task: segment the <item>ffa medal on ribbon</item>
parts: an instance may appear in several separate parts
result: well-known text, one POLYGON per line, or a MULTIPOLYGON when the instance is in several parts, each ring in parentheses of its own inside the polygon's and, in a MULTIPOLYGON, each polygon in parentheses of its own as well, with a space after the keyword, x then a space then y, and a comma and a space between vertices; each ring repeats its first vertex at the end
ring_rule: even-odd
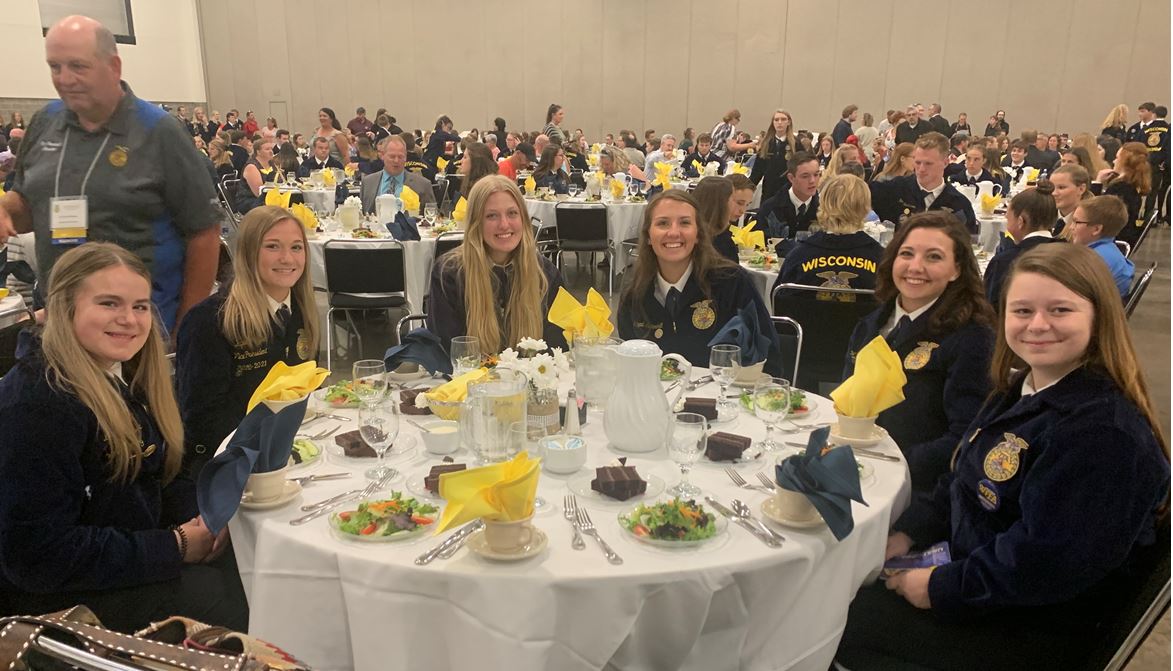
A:
POLYGON ((303 361, 308 361, 311 357, 309 342, 304 329, 299 329, 298 332, 295 347, 298 358, 303 361))
POLYGON ((1004 433, 1004 440, 987 453, 983 465, 984 474, 993 482, 1003 482, 1008 480, 1016 474, 1020 465, 1020 451, 1029 447, 1025 441, 1011 433, 1004 433))
POLYGON ((917 347, 904 358, 904 368, 908 370, 919 370, 925 367, 929 363, 933 350, 940 346, 936 343, 925 341, 919 341, 917 347))
POLYGON ((118 146, 112 150, 108 156, 108 160, 111 165, 117 168, 125 166, 128 161, 128 151, 126 147, 118 146))
POLYGON ((707 299, 690 305, 693 307, 692 322, 693 327, 699 330, 706 330, 713 326, 716 320, 716 316, 715 312, 711 306, 713 300, 707 299))
POLYGON ((984 509, 992 512, 997 510, 1000 506, 1000 496, 996 486, 989 480, 983 479, 978 482, 977 489, 977 493, 979 502, 984 509))

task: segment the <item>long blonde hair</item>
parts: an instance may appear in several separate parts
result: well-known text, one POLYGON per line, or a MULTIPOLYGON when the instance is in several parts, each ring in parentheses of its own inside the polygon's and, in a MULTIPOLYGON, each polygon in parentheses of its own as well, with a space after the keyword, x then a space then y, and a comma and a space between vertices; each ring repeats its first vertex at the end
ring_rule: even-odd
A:
POLYGON ((1095 136, 1088 133, 1077 133, 1072 140, 1072 148, 1081 147, 1086 150, 1091 160, 1091 165, 1088 169, 1089 174, 1093 176, 1097 175, 1100 171, 1111 167, 1100 154, 1100 149, 1096 140, 1095 136))
POLYGON ((279 223, 293 220, 301 234, 306 261, 303 272, 291 290, 291 301, 302 315, 303 331, 311 353, 317 352, 319 341, 318 324, 309 259, 309 251, 304 229, 287 209, 274 206, 259 206, 248 212, 239 225, 236 242, 234 278, 221 312, 221 321, 225 336, 232 345, 257 349, 273 337, 273 323, 266 294, 260 278, 258 260, 262 244, 268 232, 279 223))
POLYGON ((788 125, 786 133, 787 146, 784 158, 788 161, 798 149, 797 139, 795 134, 793 116, 788 112, 781 109, 776 109, 771 116, 770 126, 763 132, 757 150, 760 159, 765 159, 770 157, 771 140, 775 135, 773 124, 773 117, 779 114, 785 115, 788 121, 788 125))
MULTIPOLYGON (((130 482, 138 476, 143 457, 142 429, 108 374, 79 341, 73 326, 78 292, 92 275, 108 268, 123 267, 145 279, 150 287, 150 273, 140 258, 112 243, 92 242, 68 251, 59 258, 51 274, 42 347, 49 384, 60 391, 73 394, 95 415, 100 433, 108 446, 112 481, 130 482)), ((167 483, 179 472, 183 457, 183 428, 173 390, 169 366, 157 315, 152 318, 150 330, 142 348, 123 365, 123 374, 131 389, 145 397, 148 411, 154 419, 166 444, 162 482, 167 483)))
MULTIPOLYGON (((1123 395, 1137 407, 1148 422, 1153 433, 1167 459, 1169 451, 1134 350, 1119 294, 1106 265, 1097 253, 1082 245, 1057 244, 1038 246, 1018 258, 1005 281, 1000 314, 1006 314, 1005 297, 1015 277, 1023 273, 1035 273, 1052 279, 1092 303, 1094 311, 1091 336, 1081 364, 1110 377, 1123 395)), ((992 366, 993 381, 998 392, 1010 391, 1011 370, 1030 368, 1010 348, 1006 341, 1005 321, 1000 319, 992 366)))
POLYGON ((845 157, 849 155, 858 156, 858 149, 855 145, 843 144, 834 150, 832 156, 824 170, 820 180, 820 193, 827 180, 838 175, 841 168, 846 162, 845 157))
POLYGON ((1129 110, 1126 104, 1117 104, 1108 114, 1105 118, 1101 127, 1105 129, 1113 127, 1120 128, 1126 128, 1129 110))
POLYGON ((544 300, 549 284, 541 265, 525 202, 515 182, 501 175, 490 175, 478 180, 468 195, 468 225, 462 245, 444 256, 445 268, 452 266, 463 271, 463 279, 467 335, 476 337, 484 354, 494 354, 506 346, 512 346, 524 337, 541 338, 545 320, 544 300), (485 248, 483 222, 488 199, 495 193, 508 193, 519 207, 522 222, 521 239, 508 261, 513 267, 513 277, 504 316, 504 334, 498 317, 493 283, 492 262, 485 248))

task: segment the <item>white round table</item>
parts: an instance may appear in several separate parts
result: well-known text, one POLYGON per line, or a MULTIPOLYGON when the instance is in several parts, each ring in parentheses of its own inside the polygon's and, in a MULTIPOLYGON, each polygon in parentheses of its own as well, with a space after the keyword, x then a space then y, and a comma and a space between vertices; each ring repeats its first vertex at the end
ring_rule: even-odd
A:
MULTIPOLYGON (((608 237, 614 256, 614 271, 617 275, 625 271, 628 261, 628 254, 622 243, 626 240, 638 237, 646 202, 629 203, 624 201, 606 202, 608 237)), ((542 227, 554 226, 557 201, 546 201, 526 197, 525 202, 529 215, 540 219, 542 227)), ((586 203, 583 198, 574 198, 563 202, 586 203)))
MULTIPOLYGON (((422 235, 420 241, 400 241, 404 249, 405 275, 405 291, 411 307, 414 311, 422 311, 424 298, 428 293, 430 276, 435 250, 435 237, 422 235)), ((326 279, 324 259, 324 245, 329 239, 354 240, 348 233, 320 233, 309 241, 310 263, 314 287, 326 289, 326 279)))
POLYGON ((770 313, 773 314, 773 306, 770 293, 779 274, 780 267, 784 258, 779 258, 778 263, 768 270, 763 268, 756 268, 745 263, 740 264, 742 268, 746 270, 759 293, 762 297, 770 313))
MULTIPOLYGON (((623 565, 610 565, 591 538, 582 552, 570 548, 571 530, 560 509, 542 511, 533 520, 550 541, 540 555, 513 564, 486 560, 463 547, 453 558, 418 567, 412 561, 441 540, 434 536, 397 543, 368 544, 335 539, 324 516, 300 527, 287 522, 303 514, 299 506, 363 485, 361 470, 325 454, 308 472, 351 471, 351 479, 312 483, 292 503, 270 511, 240 511, 229 525, 251 612, 249 632, 290 650, 318 670, 479 669, 487 670, 690 669, 713 671, 741 669, 827 669, 834 655, 854 593, 881 565, 889 526, 908 504, 911 484, 905 463, 865 460, 875 473, 862 484, 868 507, 852 504, 856 528, 840 542, 823 526, 804 530, 775 527, 787 537, 781 549, 770 549, 736 524, 703 548, 689 551, 663 551, 630 539, 615 517, 635 504, 609 504, 577 499, 590 513, 603 538, 625 559, 623 565)), ((691 481, 726 505, 735 497, 749 503, 757 517, 767 494, 733 487, 721 466, 702 460, 692 470, 691 481)), ((600 414, 593 412, 582 431, 590 452, 585 473, 618 457, 607 447, 600 414)), ((391 463, 411 478, 420 478, 440 459, 424 452, 416 429, 404 421, 399 435, 416 437, 418 447, 391 463)), ((628 456, 643 477, 654 475, 673 485, 680 473, 662 451, 628 456)), ((542 473, 538 494, 551 504, 562 504, 569 477, 542 473)), ((715 428, 761 439, 765 426, 744 411, 733 423, 715 428)), ((812 422, 835 419, 829 399, 818 399, 812 422)), ((773 468, 764 461, 736 466, 745 477, 773 468)), ((875 449, 898 456, 896 445, 887 439, 875 449)), ((688 395, 714 397, 717 388, 711 384, 688 395)), ((806 443, 807 432, 783 435, 783 439, 806 443)), ((328 428, 334 420, 319 420, 313 428, 328 428)), ((469 454, 457 453, 457 462, 470 463, 469 454)), ((342 431, 356 429, 354 421, 343 423, 342 431)), ((403 492, 402 478, 391 485, 403 492)))
POLYGON ((979 243, 987 253, 992 255, 996 250, 1006 230, 1006 218, 1004 214, 999 215, 995 214, 988 215, 982 214, 977 215, 979 226, 979 243))

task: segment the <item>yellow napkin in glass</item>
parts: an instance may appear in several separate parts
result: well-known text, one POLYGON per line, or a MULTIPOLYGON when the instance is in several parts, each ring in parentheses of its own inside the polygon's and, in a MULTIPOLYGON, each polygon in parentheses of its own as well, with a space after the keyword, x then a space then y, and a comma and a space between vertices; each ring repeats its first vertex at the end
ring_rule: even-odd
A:
POLYGON ((352 177, 355 171, 355 166, 349 163, 344 166, 344 173, 348 178, 352 177))
POLYGON ((907 380, 903 370, 900 358, 888 345, 883 337, 877 336, 856 354, 854 373, 830 394, 837 412, 845 416, 862 418, 873 417, 904 400, 902 389, 907 380))
POLYGON ((332 187, 336 185, 335 174, 333 169, 327 168, 322 170, 324 185, 328 187, 332 187))
POLYGON ((730 225, 730 231, 733 239, 739 248, 746 249, 758 249, 765 250, 765 240, 763 232, 755 230, 756 220, 742 226, 730 225))
POLYGON ((598 158, 596 154, 588 154, 587 159, 588 165, 592 167, 596 166, 598 163, 598 158))
POLYGON ((437 527, 437 533, 479 518, 503 521, 523 520, 533 514, 533 507, 538 482, 540 460, 530 458, 526 452, 522 451, 510 461, 441 475, 439 482, 439 494, 447 503, 437 527))
POLYGON ((599 143, 595 143, 591 145, 591 151, 596 154, 600 152, 601 150, 601 146, 599 143))
POLYGON ((661 186, 665 190, 672 189, 670 175, 673 168, 669 163, 655 162, 654 167, 657 176, 653 179, 653 185, 661 186))
POLYGON ((286 192, 282 193, 280 189, 274 188, 267 191, 265 198, 265 206, 274 206, 288 208, 292 192, 286 192))
POLYGON ((734 173, 749 176, 749 171, 747 167, 740 163, 732 163, 728 168, 727 173, 734 173))
POLYGON ((437 157, 437 172, 444 172, 446 168, 449 163, 449 161, 443 157, 437 157))
POLYGON ((610 320, 611 311, 605 299, 593 287, 588 290, 586 305, 581 305, 565 288, 561 286, 548 312, 548 319, 551 323, 561 327, 569 344, 576 336, 587 337, 607 337, 613 332, 614 326, 610 320))
POLYGON ((469 384, 485 376, 488 372, 488 368, 478 368, 458 376, 434 389, 424 393, 429 400, 444 402, 463 402, 467 396, 467 388, 469 384))
POLYGON ((532 196, 536 194, 536 183, 532 176, 530 176, 525 179, 524 186, 526 195, 532 196))
POLYGON ((610 189, 613 197, 617 199, 621 198, 623 196, 626 186, 622 180, 612 178, 610 189))
POLYGON ((1026 178, 1026 182, 1037 182, 1041 171, 1037 168, 1030 168, 1026 178))
POLYGON ((455 205, 453 211, 453 219, 458 222, 462 222, 465 221, 467 214, 467 209, 468 205, 464 196, 461 196, 455 205))
POLYGON ((296 203, 289 208, 294 218, 301 223, 306 230, 312 231, 317 229, 318 225, 318 221, 316 216, 310 208, 305 205, 300 203, 296 203))
POLYGON ((260 402, 271 401, 287 402, 303 398, 319 387, 331 371, 317 367, 316 361, 308 361, 292 367, 279 361, 270 369, 249 400, 246 412, 251 412, 260 402))
POLYGON ((987 194, 982 194, 980 201, 980 205, 983 213, 992 213, 996 207, 1000 204, 1002 197, 1000 196, 995 196, 987 194))
POLYGON ((405 185, 402 188, 400 198, 402 202, 403 209, 409 212, 414 211, 418 211, 420 207, 420 198, 416 191, 405 185))

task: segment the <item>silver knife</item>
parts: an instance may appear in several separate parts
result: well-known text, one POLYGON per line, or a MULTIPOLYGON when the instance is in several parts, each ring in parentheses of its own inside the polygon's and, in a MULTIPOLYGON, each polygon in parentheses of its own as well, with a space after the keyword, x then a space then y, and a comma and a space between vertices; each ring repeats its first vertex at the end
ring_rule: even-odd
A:
MULTIPOLYGON (((851 448, 856 455, 868 457, 893 462, 900 462, 899 458, 876 451, 863 448, 851 448)), ((807 447, 807 443, 802 443, 791 441, 783 441, 785 445, 804 448, 807 447)))
POLYGON ((482 529, 484 525, 480 519, 470 523, 474 528, 472 532, 464 535, 457 541, 444 550, 439 553, 438 558, 443 559, 449 559, 460 549, 476 530, 482 529))
POLYGON ((465 525, 458 530, 438 545, 414 560, 415 565, 424 565, 428 564, 454 545, 461 542, 484 525, 478 520, 476 520, 465 525))
POLYGON ((778 548, 782 547, 782 543, 772 536, 764 533, 755 526, 739 516, 738 516, 725 506, 710 496, 705 496, 705 500, 725 518, 736 523, 740 526, 745 529, 768 546, 774 548, 778 548))

